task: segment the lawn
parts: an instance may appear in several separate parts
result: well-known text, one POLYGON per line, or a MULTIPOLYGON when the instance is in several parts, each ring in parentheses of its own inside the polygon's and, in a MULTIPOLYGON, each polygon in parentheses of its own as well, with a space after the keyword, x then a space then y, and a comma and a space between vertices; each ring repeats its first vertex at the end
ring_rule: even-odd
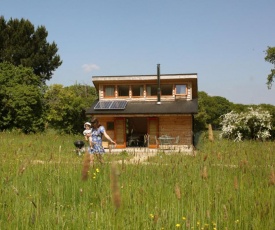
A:
POLYGON ((0 204, 0 229, 155 229, 274 229, 275 211, 275 176, 274 172, 275 154, 275 142, 264 142, 248 141, 237 143, 216 138, 213 143, 204 138, 200 138, 197 148, 196 155, 188 156, 181 154, 159 153, 155 156, 148 158, 144 164, 127 164, 127 160, 133 156, 124 151, 117 155, 106 154, 104 157, 105 163, 102 165, 96 162, 93 168, 85 163, 85 155, 80 157, 75 152, 73 142, 83 136, 58 135, 53 133, 30 135, 4 132, 0 133, 1 175, 0 189, 1 193, 0 204), (118 164, 118 159, 123 161, 118 164))

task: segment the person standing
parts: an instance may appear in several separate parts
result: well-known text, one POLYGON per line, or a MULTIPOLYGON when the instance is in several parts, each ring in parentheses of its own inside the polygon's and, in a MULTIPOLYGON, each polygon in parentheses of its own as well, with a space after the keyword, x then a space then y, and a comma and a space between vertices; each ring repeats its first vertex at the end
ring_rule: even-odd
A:
POLYGON ((102 138, 103 136, 112 143, 116 145, 116 142, 112 140, 108 134, 107 133, 104 126, 101 125, 96 117, 91 118, 91 122, 92 130, 90 134, 86 134, 92 138, 89 138, 90 142, 90 151, 89 149, 90 157, 90 163, 93 164, 94 162, 94 157, 96 156, 101 164, 102 163, 103 163, 102 155, 106 152, 105 151, 102 144, 102 138))

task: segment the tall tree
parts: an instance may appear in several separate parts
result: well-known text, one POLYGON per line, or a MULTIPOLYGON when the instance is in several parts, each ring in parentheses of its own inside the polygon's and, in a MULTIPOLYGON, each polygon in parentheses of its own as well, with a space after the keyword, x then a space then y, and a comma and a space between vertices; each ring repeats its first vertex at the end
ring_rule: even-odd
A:
POLYGON ((267 83, 268 89, 271 89, 272 85, 273 80, 274 82, 275 75, 275 47, 268 47, 266 51, 266 54, 265 61, 269 62, 274 65, 274 67, 272 70, 271 68, 271 72, 268 76, 267 79, 267 83))
POLYGON ((41 89, 39 77, 33 73, 32 69, 21 66, 15 66, 9 63, 5 62, 0 64, 0 130, 12 129, 16 128, 21 130, 25 133, 35 132, 39 131, 43 131, 44 127, 43 118, 43 94, 41 89))
POLYGON ((50 80, 53 74, 53 71, 57 69, 62 63, 60 57, 57 53, 58 49, 55 42, 49 43, 47 41, 48 32, 44 26, 38 26, 36 30, 29 20, 22 19, 20 20, 11 18, 9 21, 6 21, 2 15, 0 18, 0 63, 6 61, 11 63, 16 66, 22 65, 25 67, 32 67, 34 74, 39 75, 41 83, 45 84, 46 80, 50 80))

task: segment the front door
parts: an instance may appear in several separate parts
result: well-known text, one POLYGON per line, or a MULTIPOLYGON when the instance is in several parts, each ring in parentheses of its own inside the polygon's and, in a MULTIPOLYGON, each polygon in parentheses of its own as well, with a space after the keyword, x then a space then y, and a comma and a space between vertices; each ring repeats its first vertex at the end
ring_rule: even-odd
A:
POLYGON ((117 148, 126 148, 126 144, 125 139, 126 139, 125 132, 125 118, 115 118, 115 139, 117 144, 117 148))

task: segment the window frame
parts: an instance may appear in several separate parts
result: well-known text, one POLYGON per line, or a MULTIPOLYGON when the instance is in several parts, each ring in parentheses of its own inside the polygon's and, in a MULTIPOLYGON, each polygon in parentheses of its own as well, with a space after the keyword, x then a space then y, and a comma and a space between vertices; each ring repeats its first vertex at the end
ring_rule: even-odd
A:
POLYGON ((142 84, 135 84, 130 86, 131 93, 131 97, 136 98, 143 98, 144 96, 144 85, 142 84), (139 91, 139 95, 133 95, 133 88, 136 87, 140 87, 138 89, 139 91), (140 91, 141 89, 140 89, 142 87, 142 92, 140 95, 140 91))
POLYGON ((114 85, 104 85, 103 88, 103 92, 104 98, 114 98, 116 93, 116 86, 114 85), (109 87, 109 88, 113 87, 114 91, 113 90, 113 95, 108 95, 107 97, 106 92, 106 88, 109 87))
POLYGON ((125 98, 130 97, 130 84, 124 84, 120 85, 117 85, 117 97, 123 98, 124 97, 125 98), (120 95, 119 88, 120 87, 128 87, 128 94, 126 95, 120 95))
POLYGON ((187 84, 175 84, 174 89, 175 91, 175 95, 187 95, 187 84), (185 93, 177 93, 177 86, 185 86, 185 93))
POLYGON ((106 130, 109 131, 111 130, 112 132, 114 129, 114 121, 107 121, 106 126, 106 130))
POLYGON ((158 85, 156 84, 146 84, 146 97, 156 97, 158 93, 158 85), (152 87, 150 86, 155 86, 157 87, 153 89, 156 89, 156 94, 151 95, 153 94, 148 95, 148 87, 152 87))

